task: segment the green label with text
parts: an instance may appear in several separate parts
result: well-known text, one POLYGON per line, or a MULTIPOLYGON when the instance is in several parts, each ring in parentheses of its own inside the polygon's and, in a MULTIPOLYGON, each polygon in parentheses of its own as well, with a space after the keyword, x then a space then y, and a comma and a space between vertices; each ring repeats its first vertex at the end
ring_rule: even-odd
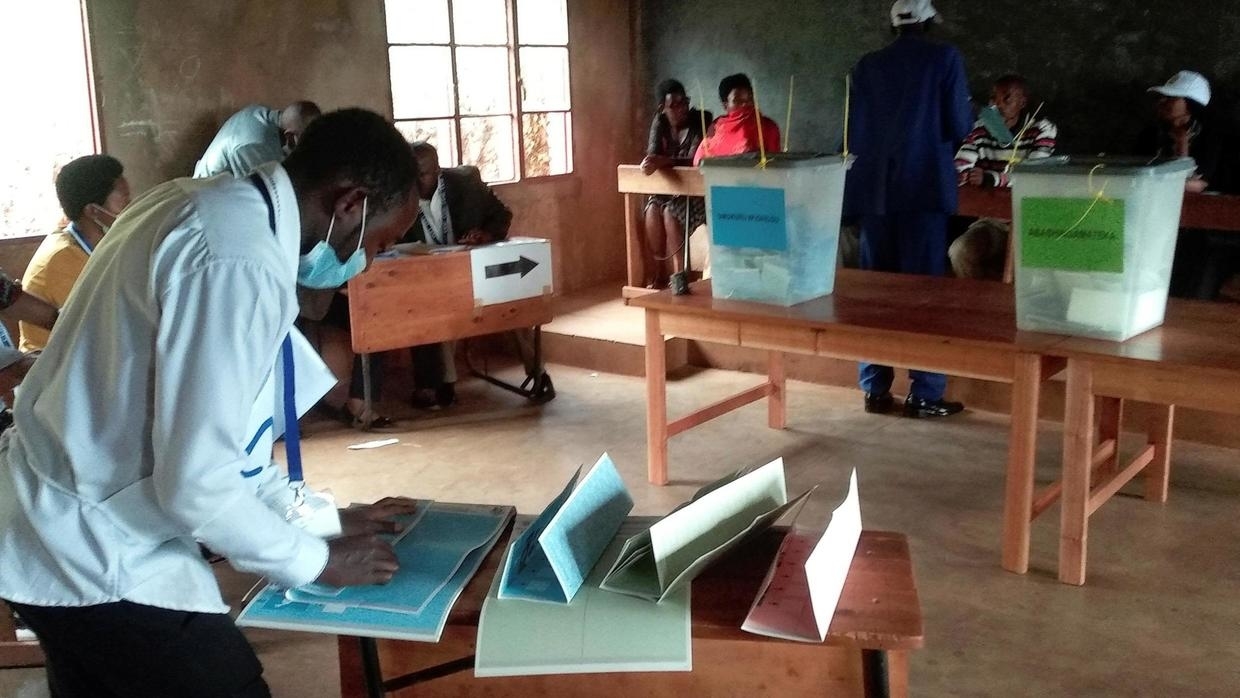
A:
POLYGON ((1024 267, 1093 272, 1123 273, 1124 268, 1124 235, 1125 205, 1123 200, 1079 198, 1024 198, 1021 203, 1021 262, 1024 267))

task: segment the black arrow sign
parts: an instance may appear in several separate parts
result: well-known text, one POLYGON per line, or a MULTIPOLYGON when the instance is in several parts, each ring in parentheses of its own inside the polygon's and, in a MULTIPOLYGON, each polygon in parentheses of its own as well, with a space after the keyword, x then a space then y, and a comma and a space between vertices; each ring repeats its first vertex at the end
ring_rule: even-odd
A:
POLYGON ((488 279, 506 276, 519 273, 522 278, 524 277, 538 265, 538 262, 520 255, 518 261, 503 263, 495 265, 489 265, 485 267, 485 277, 488 279))

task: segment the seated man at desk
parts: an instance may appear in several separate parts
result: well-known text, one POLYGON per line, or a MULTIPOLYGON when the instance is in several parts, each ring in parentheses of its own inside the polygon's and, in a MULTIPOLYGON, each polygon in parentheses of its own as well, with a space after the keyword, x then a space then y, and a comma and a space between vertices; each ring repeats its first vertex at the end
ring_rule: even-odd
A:
MULTIPOLYGON (((417 186, 420 203, 419 215, 401 242, 420 242, 432 245, 479 245, 500 241, 507 237, 513 214, 483 181, 478 168, 470 166, 441 168, 436 148, 423 140, 411 144, 419 168, 417 186)), ((424 409, 438 409, 450 406, 455 402, 455 385, 454 342, 413 347, 415 389, 412 399, 413 406, 424 409)))
MULTIPOLYGON (((1006 188, 1011 186, 1010 174, 1013 167, 1023 161, 1050 157, 1054 151, 1058 134, 1056 125, 1044 117, 1039 117, 1040 107, 1032 113, 1028 112, 1029 92, 1025 77, 1011 74, 1000 77, 993 85, 989 106, 981 114, 955 156, 955 165, 962 187, 1006 188)), ((973 223, 949 248, 949 256, 955 276, 966 278, 986 278, 998 280, 1003 276, 1010 235, 1010 221, 984 218, 973 223)))
MULTIPOLYGON (((23 277, 23 290, 49 303, 58 310, 64 307, 90 256, 120 213, 130 202, 130 189, 120 162, 109 155, 91 155, 75 159, 64 166, 57 175, 55 185, 57 197, 68 224, 45 237, 30 260, 23 277)), ((24 320, 20 324, 20 350, 24 353, 43 350, 47 342, 50 330, 24 320)))

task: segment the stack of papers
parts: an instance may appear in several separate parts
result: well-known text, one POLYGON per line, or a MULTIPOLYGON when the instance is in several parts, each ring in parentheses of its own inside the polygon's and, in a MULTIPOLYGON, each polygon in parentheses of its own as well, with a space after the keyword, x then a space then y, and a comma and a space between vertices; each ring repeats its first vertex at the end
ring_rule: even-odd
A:
POLYGON ((829 526, 821 533, 796 527, 787 534, 742 628, 751 633, 786 639, 810 642, 824 642, 841 595, 862 530, 856 471, 851 474, 848 495, 833 513, 829 526))
POLYGON ((594 570, 567 605, 500 598, 501 581, 497 578, 483 607, 478 632, 475 673, 479 677, 582 673, 688 671, 692 669, 691 644, 690 592, 688 585, 668 595, 661 604, 599 590, 603 573, 618 556, 625 539, 645 526, 640 521, 626 522, 607 547, 594 570))
POLYGON ((402 566, 390 584, 336 589, 314 585, 286 591, 268 585, 241 613, 236 622, 241 627, 256 627, 408 640, 437 642, 453 605, 498 539, 513 515, 513 507, 501 506, 435 503, 423 507, 416 522, 392 543, 402 566))
POLYGON ((802 505, 813 491, 807 491, 791 501, 787 499, 782 458, 756 469, 743 470, 704 487, 691 501, 657 522, 647 530, 627 540, 618 558, 601 583, 603 589, 654 601, 664 601, 677 590, 683 588, 712 562, 751 536, 768 528, 789 511, 802 505))
POLYGON ((610 457, 605 453, 579 484, 580 468, 564 489, 513 543, 504 564, 498 594, 500 599, 521 599, 559 603, 570 603, 632 509, 633 501, 610 457))

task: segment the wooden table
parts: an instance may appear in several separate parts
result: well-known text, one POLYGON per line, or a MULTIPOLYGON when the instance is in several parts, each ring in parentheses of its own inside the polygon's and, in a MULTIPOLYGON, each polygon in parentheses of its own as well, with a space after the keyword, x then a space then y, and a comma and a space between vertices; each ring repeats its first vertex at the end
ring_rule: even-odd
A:
POLYGON ((18 640, 12 612, 8 605, 0 600, 0 669, 19 667, 33 667, 42 666, 45 662, 44 655, 38 641, 18 640))
POLYGON ((1004 569, 1022 574, 1028 570, 1031 522, 1056 500, 1057 484, 1037 498, 1041 508, 1034 507, 1034 472, 1041 383, 1062 369, 1064 360, 1047 356, 1045 350, 1063 338, 1016 330, 1012 287, 998 282, 892 274, 843 269, 838 272, 834 294, 789 308, 770 305, 712 298, 709 281, 693 285, 691 295, 676 296, 667 291, 634 299, 630 303, 646 309, 646 353, 648 466, 650 482, 661 485, 668 483, 668 439, 751 402, 768 398, 768 427, 780 430, 786 426, 784 353, 793 353, 865 361, 1011 384, 1013 388, 1002 545, 1004 569), (764 383, 669 422, 667 414, 664 336, 768 350, 768 376, 764 383))
POLYGON ((1134 477, 1144 472, 1144 498, 1164 503, 1168 496, 1174 406, 1240 415, 1240 314, 1229 304, 1170 299, 1164 325, 1121 343, 1079 338, 1064 338, 1051 351, 1067 359, 1067 373, 1059 562, 1059 580, 1078 585, 1085 582, 1089 517, 1134 477), (1131 462, 1121 467, 1117 452, 1124 398, 1158 405, 1147 428, 1147 445, 1131 462))
POLYGON ((440 644, 339 639, 342 696, 377 696, 416 685, 416 695, 558 696, 563 695, 621 696, 780 695, 805 695, 807 690, 829 695, 908 695, 908 653, 923 646, 923 623, 906 537, 897 533, 864 531, 825 644, 812 644, 775 640, 739 630, 780 543, 780 531, 769 531, 718 562, 692 583, 693 672, 636 673, 475 679, 472 675, 474 644, 481 607, 508 540, 503 537, 453 609, 440 644), (367 675, 372 683, 368 694, 367 675))
POLYGON ((362 357, 365 390, 366 414, 372 414, 368 358, 371 353, 464 339, 507 331, 534 328, 534 352, 539 374, 530 377, 520 386, 513 386, 471 369, 474 375, 540 403, 554 397, 554 387, 541 364, 541 326, 554 318, 552 290, 547 287, 540 296, 492 305, 476 305, 469 251, 457 252, 376 259, 369 269, 350 281, 348 289, 352 349, 362 357))

